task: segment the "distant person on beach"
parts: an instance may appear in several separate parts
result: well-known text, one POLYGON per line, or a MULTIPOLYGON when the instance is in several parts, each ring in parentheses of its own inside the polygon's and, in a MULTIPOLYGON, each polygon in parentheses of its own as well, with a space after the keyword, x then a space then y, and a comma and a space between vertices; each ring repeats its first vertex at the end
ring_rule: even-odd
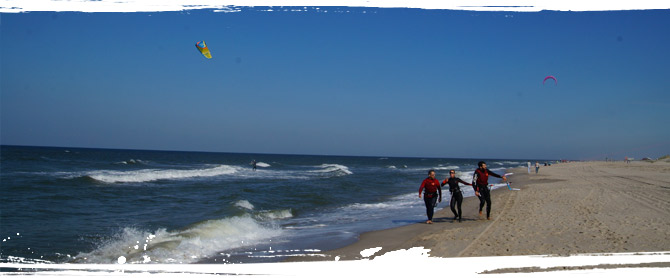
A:
POLYGON ((536 161, 535 166, 536 174, 538 174, 540 166, 539 162, 536 161))
POLYGON ((487 218, 490 221, 491 200, 490 191, 489 187, 488 180, 489 175, 503 179, 503 181, 507 181, 507 178, 499 175, 487 169, 487 165, 483 160, 478 163, 479 168, 475 170, 475 193, 480 199, 479 214, 482 215, 482 210, 485 202, 486 202, 487 218))
POLYGON ((256 171, 257 167, 257 162, 254 160, 252 160, 251 164, 253 168, 253 171, 256 171))
POLYGON ((528 174, 532 173, 531 172, 531 162, 529 161, 527 162, 528 174))
POLYGON ((449 184, 449 190, 452 196, 450 201, 450 205, 451 211, 455 214, 454 220, 458 219, 460 223, 462 220, 462 212, 461 207, 463 199, 462 193, 460 189, 459 182, 468 185, 472 185, 472 184, 465 182, 459 178, 455 177, 455 170, 450 170, 450 177, 442 182, 441 186, 444 186, 445 184, 449 184), (457 206, 457 212, 455 206, 457 206))
POLYGON ((431 169, 428 172, 428 176, 422 183, 419 189, 419 197, 420 199, 425 188, 424 200, 428 219, 426 222, 428 224, 433 224, 432 220, 434 212, 434 209, 437 203, 437 201, 441 202, 441 196, 442 194, 439 180, 435 179, 435 171, 431 169))

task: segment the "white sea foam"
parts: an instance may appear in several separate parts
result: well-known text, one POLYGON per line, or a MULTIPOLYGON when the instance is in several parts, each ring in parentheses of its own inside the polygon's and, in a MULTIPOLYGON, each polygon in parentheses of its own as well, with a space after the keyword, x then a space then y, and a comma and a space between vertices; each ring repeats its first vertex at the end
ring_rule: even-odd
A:
POLYGON ((78 254, 73 262, 86 263, 115 263, 121 256, 125 257, 130 264, 145 263, 192 263, 215 255, 219 252, 235 248, 252 245, 264 242, 268 239, 280 235, 282 231, 278 228, 268 227, 260 224, 250 216, 235 217, 206 221, 195 224, 188 228, 180 231, 168 231, 164 229, 159 229, 153 232, 144 231, 134 228, 125 228, 113 239, 103 243, 97 248, 91 252, 78 254))
POLYGON ((457 172, 457 177, 466 182, 471 183, 472 178, 474 173, 474 171, 470 171, 466 172, 457 172))
POLYGON ((115 163, 118 164, 122 164, 126 165, 133 164, 146 164, 146 162, 139 159, 130 159, 128 160, 115 163))
POLYGON ((254 210, 254 206, 249 201, 245 200, 240 200, 235 203, 235 206, 249 210, 254 210))
POLYGON ((527 162, 510 161, 502 161, 502 163, 507 164, 518 165, 522 164, 526 164, 527 162))
POLYGON ((322 169, 309 171, 309 172, 316 173, 336 173, 338 176, 343 175, 350 175, 354 173, 352 172, 351 172, 347 166, 336 164, 323 164, 316 167, 321 168, 322 169))
POLYGON ((27 258, 15 256, 8 256, 5 258, 0 258, 0 263, 9 263, 30 264, 53 264, 53 262, 46 260, 39 259, 27 258))
POLYGON ((397 196, 393 197, 388 200, 382 202, 374 203, 356 203, 345 206, 343 210, 359 210, 364 211, 369 210, 392 209, 399 209, 403 208, 412 207, 417 204, 417 193, 410 193, 397 196))
POLYGON ((257 167, 261 167, 266 168, 271 166, 270 164, 263 162, 257 162, 256 165, 257 167))
POLYGON ((439 166, 432 169, 437 170, 453 170, 460 169, 460 167, 458 166, 439 166))
POLYGON ((287 229, 310 229, 319 228, 323 228, 329 226, 326 224, 315 224, 313 225, 308 225, 294 226, 290 226, 284 227, 287 229))
POLYGON ((204 177, 209 177, 232 174, 238 171, 235 167, 224 165, 214 167, 199 169, 190 169, 186 170, 182 169, 148 169, 133 171, 96 171, 88 173, 88 176, 96 180, 108 183, 129 183, 148 182, 160 180, 165 180, 182 179, 204 177))
MULTIPOLYGON (((67 178, 77 178, 86 176, 101 182, 110 183, 133 183, 152 182, 162 180, 172 180, 202 178, 224 176, 228 178, 237 179, 261 178, 268 179, 303 179, 322 178, 326 175, 331 176, 342 176, 354 174, 347 166, 336 164, 323 164, 321 165, 309 166, 308 170, 272 170, 254 171, 249 167, 225 165, 209 165, 194 169, 148 169, 129 171, 105 170, 101 170, 85 172, 66 172, 48 173, 51 175, 61 176, 67 178)), ((270 167, 269 164, 261 162, 261 167, 270 167)))
POLYGON ((392 207, 392 204, 388 203, 377 203, 367 204, 355 203, 350 205, 349 204, 348 208, 355 209, 379 209, 388 208, 392 207))
POLYGON ((503 171, 507 169, 508 168, 502 167, 498 167, 500 168, 489 168, 489 170, 496 172, 503 171))
POLYGON ((293 215, 289 209, 283 209, 285 210, 264 211, 258 213, 258 217, 265 220, 275 220, 292 218, 294 216, 293 215))
MULTIPOLYGON (((271 210, 255 212, 254 215, 257 219, 264 220, 278 220, 283 219, 292 218, 293 216, 290 209, 285 209, 283 210, 271 210)), ((250 211, 254 211, 255 206, 247 200, 238 200, 234 205, 240 208, 250 211)))

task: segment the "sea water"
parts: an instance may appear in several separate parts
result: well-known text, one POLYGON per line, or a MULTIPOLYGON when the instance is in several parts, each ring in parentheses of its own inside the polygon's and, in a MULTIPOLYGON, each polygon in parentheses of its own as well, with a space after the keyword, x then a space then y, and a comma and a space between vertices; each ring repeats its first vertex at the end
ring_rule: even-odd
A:
MULTIPOLYGON (((120 258, 129 263, 213 263, 276 262, 292 256, 320 256, 323 251, 354 243, 360 233, 422 222, 426 219, 424 201, 418 197, 418 188, 430 169, 435 169, 439 180, 445 179, 449 170, 454 169, 463 180, 470 182, 478 159, 369 157, 252 154, 124 150, 2 146, 0 153, 0 262, 117 263, 120 258), (253 160, 258 161, 256 170, 249 164, 253 160)), ((491 170, 502 175, 507 168, 523 166, 526 161, 504 160, 486 160, 491 170)), ((448 207, 450 194, 446 193, 437 209, 448 207)), ((463 186, 464 196, 474 196, 471 187, 463 186)))

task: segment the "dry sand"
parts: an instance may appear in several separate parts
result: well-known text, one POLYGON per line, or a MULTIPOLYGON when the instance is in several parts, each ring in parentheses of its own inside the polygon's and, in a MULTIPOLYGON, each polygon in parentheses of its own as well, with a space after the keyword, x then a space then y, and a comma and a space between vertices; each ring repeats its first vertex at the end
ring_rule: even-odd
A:
MULTIPOLYGON (((670 251, 670 163, 666 161, 652 162, 635 162, 628 164, 621 162, 583 162, 559 164, 540 168, 539 174, 528 174, 526 168, 511 169, 514 174, 509 177, 513 187, 522 189, 518 192, 501 189, 492 191, 492 220, 479 219, 477 198, 465 198, 463 205, 464 222, 454 222, 452 212, 447 207, 437 212, 434 218, 435 224, 416 224, 363 234, 358 242, 340 249, 328 251, 322 260, 331 260, 338 255, 342 260, 362 258, 360 251, 370 248, 383 247, 375 256, 380 256, 390 251, 419 247, 430 249, 430 256, 445 257, 499 256, 552 254, 565 255, 581 253, 670 251)), ((311 260, 316 258, 297 258, 298 261, 311 260)), ((417 222, 426 220, 417 218, 417 222)))

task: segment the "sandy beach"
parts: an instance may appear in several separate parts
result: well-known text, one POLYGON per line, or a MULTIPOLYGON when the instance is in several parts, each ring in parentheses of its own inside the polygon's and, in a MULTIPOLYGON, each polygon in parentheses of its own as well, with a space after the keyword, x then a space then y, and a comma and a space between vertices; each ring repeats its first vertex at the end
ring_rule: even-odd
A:
MULTIPOLYGON (((436 213, 434 225, 418 223, 424 219, 417 219, 417 224, 362 234, 358 242, 342 248, 326 252, 325 260, 331 260, 337 256, 342 260, 362 259, 361 251, 371 248, 382 247, 372 258, 396 250, 423 247, 431 250, 429 254, 434 257, 454 257, 570 254, 624 252, 670 251, 670 164, 667 160, 652 163, 639 161, 626 164, 622 162, 579 162, 558 164, 541 168, 538 174, 528 174, 526 168, 512 169, 510 179, 513 188, 520 188, 519 192, 502 189, 492 191, 492 220, 478 217, 478 198, 465 198, 463 205, 464 222, 454 222, 452 212, 441 203, 442 210, 436 213)), ((300 261, 320 258, 298 258, 300 261)))

